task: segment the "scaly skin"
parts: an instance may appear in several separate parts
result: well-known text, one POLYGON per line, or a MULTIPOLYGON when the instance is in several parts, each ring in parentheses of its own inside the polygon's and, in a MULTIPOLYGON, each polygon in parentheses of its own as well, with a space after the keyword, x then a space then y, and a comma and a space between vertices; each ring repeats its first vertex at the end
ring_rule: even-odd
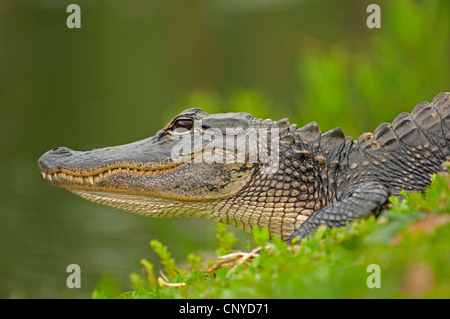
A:
POLYGON ((312 123, 300 128, 285 119, 278 121, 258 119, 246 113, 208 114, 198 109, 189 109, 177 116, 154 136, 134 143, 84 152, 73 151, 65 147, 56 148, 44 154, 38 161, 43 176, 54 186, 65 188, 86 199, 142 215, 156 217, 171 217, 192 216, 210 219, 250 231, 253 226, 268 227, 272 234, 277 234, 287 241, 308 235, 316 230, 318 226, 339 227, 356 218, 377 214, 391 195, 397 196, 402 189, 423 191, 430 182, 431 175, 443 170, 442 163, 450 158, 450 93, 441 93, 430 102, 417 105, 411 113, 400 113, 392 123, 382 123, 373 133, 365 133, 355 141, 350 137, 346 137, 339 127, 322 135, 317 124, 312 123), (268 152, 266 157, 250 151, 262 149, 268 152))

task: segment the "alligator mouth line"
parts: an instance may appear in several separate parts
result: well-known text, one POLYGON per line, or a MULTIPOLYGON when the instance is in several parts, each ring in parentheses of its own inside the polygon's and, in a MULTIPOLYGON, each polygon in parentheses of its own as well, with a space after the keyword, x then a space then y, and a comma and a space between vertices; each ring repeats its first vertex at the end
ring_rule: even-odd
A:
POLYGON ((166 173, 170 171, 176 170, 186 165, 186 163, 181 163, 179 164, 165 166, 160 168, 140 168, 120 166, 114 166, 102 168, 89 172, 76 172, 64 168, 47 172, 41 171, 43 178, 55 184, 75 185, 80 186, 86 185, 87 186, 91 185, 92 186, 96 183, 110 176, 118 175, 122 173, 137 174, 144 177, 146 176, 151 177, 166 173))

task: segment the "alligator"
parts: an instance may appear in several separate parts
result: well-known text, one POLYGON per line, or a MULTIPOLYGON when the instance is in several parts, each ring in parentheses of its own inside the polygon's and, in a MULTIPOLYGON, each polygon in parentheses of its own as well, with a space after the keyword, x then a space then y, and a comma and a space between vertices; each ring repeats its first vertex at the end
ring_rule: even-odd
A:
POLYGON ((55 186, 64 188, 88 200, 145 216, 158 217, 175 217, 190 216, 210 219, 251 232, 253 227, 267 227, 272 235, 278 235, 288 243, 313 233, 321 224, 330 227, 341 227, 356 219, 378 214, 389 205, 389 196, 399 196, 400 191, 423 191, 431 182, 432 175, 446 169, 441 165, 450 158, 450 93, 440 93, 430 103, 422 102, 415 107, 410 114, 405 112, 398 115, 392 123, 382 123, 371 133, 364 133, 357 140, 345 135, 340 127, 322 134, 317 124, 313 122, 299 128, 285 119, 277 121, 259 119, 247 113, 231 113, 209 114, 199 109, 187 109, 173 119, 153 136, 130 144, 81 152, 58 146, 46 153, 37 161, 43 177, 55 186))

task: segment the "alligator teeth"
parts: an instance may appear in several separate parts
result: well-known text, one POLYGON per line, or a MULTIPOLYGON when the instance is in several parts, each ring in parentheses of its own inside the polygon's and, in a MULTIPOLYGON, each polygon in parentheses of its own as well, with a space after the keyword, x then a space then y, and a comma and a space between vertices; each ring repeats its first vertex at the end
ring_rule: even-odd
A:
MULTIPOLYGON (((52 181, 57 178, 62 178, 70 180, 73 183, 74 179, 79 181, 80 183, 84 183, 86 178, 92 186, 93 184, 94 186, 94 178, 95 176, 76 176, 72 175, 62 172, 50 174, 41 171, 41 173, 44 179, 49 179, 47 180, 52 181)), ((148 172, 146 170, 129 168, 118 168, 116 169, 108 169, 108 171, 102 172, 97 175, 95 175, 101 177, 99 178, 104 178, 106 173, 107 174, 111 174, 117 172, 131 172, 140 173, 144 175, 148 172)))

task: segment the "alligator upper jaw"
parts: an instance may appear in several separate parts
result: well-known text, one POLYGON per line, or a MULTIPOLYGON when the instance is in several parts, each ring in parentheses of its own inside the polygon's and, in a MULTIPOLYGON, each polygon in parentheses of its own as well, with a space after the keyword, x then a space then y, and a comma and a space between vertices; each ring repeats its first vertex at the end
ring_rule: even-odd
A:
POLYGON ((69 189, 100 190, 106 190, 113 191, 111 187, 105 187, 105 182, 120 176, 125 177, 127 176, 134 177, 138 176, 144 178, 148 177, 149 178, 181 168, 184 164, 165 165, 158 167, 147 168, 140 165, 133 165, 133 163, 114 163, 116 164, 101 165, 91 170, 74 170, 62 167, 57 169, 49 169, 40 164, 41 173, 44 179, 48 180, 52 185, 69 189))
MULTIPOLYGON (((45 153, 38 161, 38 165, 44 178, 53 185, 71 190, 78 189, 78 190, 149 194, 157 193, 157 187, 152 187, 152 182, 156 180, 162 175, 169 175, 173 172, 183 167, 185 163, 176 163, 170 160, 170 147, 165 147, 159 143, 156 137, 151 137, 146 139, 132 143, 113 147, 108 147, 84 152, 74 151, 66 147, 55 148, 45 153)), ((153 182, 157 186, 158 183, 153 182)))
POLYGON ((53 185, 71 190, 76 190, 126 194, 170 199, 195 201, 224 198, 235 194, 243 188, 252 177, 255 170, 255 164, 216 164, 194 163, 187 161, 175 161, 171 160, 172 141, 160 140, 155 136, 144 140, 120 146, 103 148, 85 152, 74 151, 65 147, 56 148, 44 154, 38 162, 43 177, 53 185))

